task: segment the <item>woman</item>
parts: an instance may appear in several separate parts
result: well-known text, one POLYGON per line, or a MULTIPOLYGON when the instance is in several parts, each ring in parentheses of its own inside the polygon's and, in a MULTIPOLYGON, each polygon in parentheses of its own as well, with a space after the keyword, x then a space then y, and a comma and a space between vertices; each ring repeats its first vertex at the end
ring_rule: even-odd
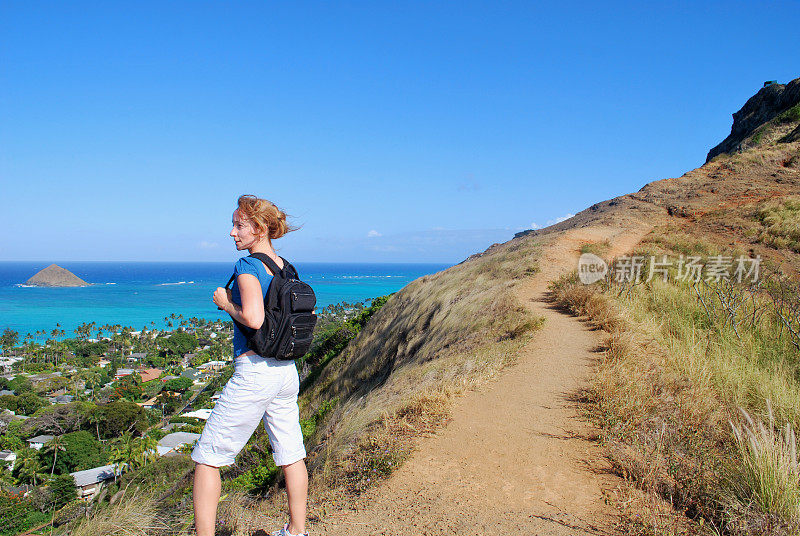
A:
MULTIPOLYGON (((195 461, 193 498, 197 536, 213 536, 221 487, 219 467, 232 464, 262 419, 268 433, 275 463, 284 469, 290 516, 289 522, 272 536, 305 535, 306 508, 308 477, 304 460, 306 456, 300 424, 297 400, 300 379, 293 361, 261 356, 248 349, 245 336, 234 323, 234 374, 225 386, 190 457, 195 461)), ((239 251, 260 252, 268 255, 282 269, 283 262, 273 249, 271 241, 293 230, 286 224, 286 214, 269 201, 250 195, 244 195, 238 198, 238 207, 233 214, 233 228, 230 233, 239 251)), ((252 257, 243 257, 234 265, 235 283, 230 290, 218 286, 213 295, 214 303, 244 325, 258 329, 262 324, 265 316, 263 303, 272 275, 264 263, 252 257)))

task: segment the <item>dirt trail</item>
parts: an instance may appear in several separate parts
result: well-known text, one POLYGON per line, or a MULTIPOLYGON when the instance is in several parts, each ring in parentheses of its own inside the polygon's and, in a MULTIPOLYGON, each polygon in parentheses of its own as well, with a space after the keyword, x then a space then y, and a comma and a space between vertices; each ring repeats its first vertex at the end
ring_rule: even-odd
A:
POLYGON ((466 392, 454 402, 452 421, 435 435, 422 440, 410 459, 391 477, 368 492, 362 508, 331 513, 310 528, 314 534, 380 535, 501 534, 552 535, 609 534, 614 511, 604 502, 604 491, 616 487, 618 481, 609 474, 599 446, 585 438, 592 436, 593 429, 579 417, 568 396, 583 383, 602 336, 580 320, 562 313, 543 301, 548 282, 576 266, 581 244, 610 240, 610 256, 626 252, 650 229, 646 225, 624 232, 612 227, 594 227, 565 231, 544 248, 540 273, 516 287, 519 299, 536 314, 546 317, 545 325, 522 350, 516 363, 478 390, 466 392))

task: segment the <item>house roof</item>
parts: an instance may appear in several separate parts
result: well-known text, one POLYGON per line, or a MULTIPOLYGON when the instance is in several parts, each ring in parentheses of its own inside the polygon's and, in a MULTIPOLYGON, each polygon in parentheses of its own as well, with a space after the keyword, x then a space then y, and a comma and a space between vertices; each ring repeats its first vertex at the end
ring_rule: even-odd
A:
POLYGON ((156 368, 147 368, 145 369, 140 369, 139 372, 143 382, 151 381, 158 378, 161 374, 163 370, 156 368))
POLYGON ((163 437, 158 443, 158 447, 167 447, 170 449, 174 449, 184 444, 190 444, 195 442, 200 436, 201 434, 185 432, 174 432, 163 437))
MULTIPOLYGON (((115 468, 115 464, 112 464, 76 472, 70 473, 73 477, 77 486, 80 487, 96 483, 114 478, 115 468)), ((119 475, 120 473, 118 468, 116 468, 116 474, 119 475)))
POLYGON ((202 364, 197 367, 200 369, 204 369, 212 367, 218 367, 223 366, 227 363, 225 361, 217 360, 213 360, 206 363, 202 364))
POLYGON ((197 418, 203 420, 207 420, 212 412, 212 409, 203 408, 201 409, 185 413, 180 416, 184 417, 197 418))
POLYGON ((55 437, 51 435, 39 435, 34 437, 27 440, 27 442, 32 443, 45 443, 53 439, 55 437))

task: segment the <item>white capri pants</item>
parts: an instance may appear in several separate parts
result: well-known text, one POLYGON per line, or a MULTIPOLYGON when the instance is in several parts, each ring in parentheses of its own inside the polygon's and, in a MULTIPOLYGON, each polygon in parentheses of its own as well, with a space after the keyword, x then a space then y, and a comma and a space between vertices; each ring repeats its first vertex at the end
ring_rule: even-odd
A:
POLYGON ((306 457, 299 417, 297 398, 299 387, 299 377, 294 361, 243 354, 234 359, 235 372, 226 384, 209 417, 198 441, 190 456, 195 462, 217 467, 232 464, 255 430, 260 420, 264 423, 272 449, 274 462, 278 466, 288 465, 306 457))

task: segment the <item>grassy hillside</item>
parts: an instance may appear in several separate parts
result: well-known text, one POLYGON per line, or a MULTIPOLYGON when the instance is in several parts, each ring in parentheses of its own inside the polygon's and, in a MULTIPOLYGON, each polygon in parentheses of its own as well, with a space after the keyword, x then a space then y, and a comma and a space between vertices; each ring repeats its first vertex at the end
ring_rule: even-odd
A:
MULTIPOLYGON (((759 144, 748 142, 740 153, 718 156, 704 166, 679 178, 653 182, 631 196, 667 211, 649 220, 656 225, 630 255, 645 258, 640 284, 610 281, 590 287, 579 283, 576 271, 553 284, 554 300, 575 313, 587 316, 608 332, 607 344, 592 381, 581 395, 589 416, 604 430, 602 439, 616 472, 632 484, 621 504, 628 532, 640 534, 800 534, 800 469, 795 432, 800 426, 800 298, 798 241, 800 224, 800 143, 785 134, 797 130, 800 118, 791 123, 784 118, 760 128, 759 144), (673 261, 695 255, 705 262, 716 255, 762 259, 758 282, 715 281, 704 273, 698 282, 679 278, 673 265, 666 281, 659 275, 646 282, 651 260, 666 256, 673 261)), ((615 218, 612 209, 603 217, 615 218)))

